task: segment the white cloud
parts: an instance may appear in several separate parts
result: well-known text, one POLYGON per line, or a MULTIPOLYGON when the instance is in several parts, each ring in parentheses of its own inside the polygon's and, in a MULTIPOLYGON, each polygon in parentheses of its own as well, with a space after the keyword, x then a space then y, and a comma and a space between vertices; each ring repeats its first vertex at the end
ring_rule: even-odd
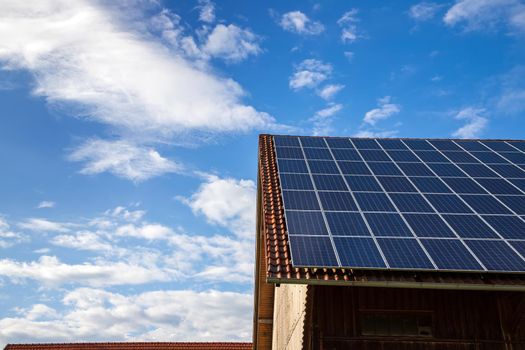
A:
POLYGON ((357 17, 358 10, 354 8, 344 13, 341 18, 336 23, 342 28, 341 36, 341 40, 345 43, 349 42, 351 43, 357 40, 360 36, 358 32, 357 26, 356 24, 359 20, 357 17))
POLYGON ((350 61, 352 61, 353 57, 354 59, 355 53, 350 51, 345 51, 344 54, 346 58, 350 61))
POLYGON ((211 23, 215 21, 215 7, 214 3, 209 0, 199 0, 199 6, 200 10, 199 17, 200 20, 206 23, 211 23))
POLYGON ((525 5, 518 0, 458 0, 447 12, 443 19, 445 23, 450 26, 454 26, 462 23, 466 31, 494 29, 498 24, 505 24, 513 29, 521 31, 525 31, 525 5))
POLYGON ((100 235, 94 232, 86 231, 81 231, 74 234, 57 235, 51 239, 50 243, 59 246, 81 250, 89 250, 99 252, 109 251, 113 250, 112 245, 108 243, 101 240, 100 235))
POLYGON ((391 96, 386 96, 378 100, 378 108, 373 109, 367 112, 364 117, 363 122, 371 125, 375 125, 378 121, 386 119, 400 112, 402 107, 398 104, 391 103, 391 96))
POLYGON ((115 232, 117 236, 127 236, 146 239, 149 240, 168 239, 173 233, 172 229, 162 225, 158 224, 143 224, 142 226, 138 226, 131 224, 126 224, 128 225, 120 226, 115 232))
POLYGON ((77 283, 92 286, 128 285, 141 284, 156 281, 169 281, 171 277, 169 273, 154 266, 145 266, 131 263, 100 261, 96 263, 68 264, 59 261, 57 257, 53 256, 41 256, 37 261, 27 262, 20 262, 9 259, 4 259, 0 260, 0 275, 15 281, 22 281, 28 279, 35 280, 48 287, 55 287, 66 284, 73 284, 77 283))
POLYGON ((75 161, 84 162, 84 166, 80 172, 83 174, 99 174, 105 172, 109 172, 117 176, 138 182, 167 173, 180 172, 181 166, 171 160, 163 157, 154 149, 136 145, 124 140, 111 141, 96 139, 92 139, 85 142, 70 154, 69 159, 75 161))
POLYGON ((359 131, 353 135, 354 137, 375 138, 382 138, 395 137, 399 131, 395 130, 374 131, 372 131, 374 130, 361 130, 359 131))
POLYGON ((413 19, 417 21, 426 21, 434 18, 437 13, 443 5, 431 2, 427 2, 423 1, 410 7, 409 12, 409 16, 413 19))
POLYGON ((59 311, 44 304, 36 304, 27 310, 22 310, 17 316, 0 319, 0 347, 9 342, 50 342, 89 341, 97 340, 102 341, 163 341, 175 339, 179 341, 248 341, 251 337, 251 324, 253 296, 247 293, 228 292, 213 290, 198 291, 181 290, 150 291, 137 294, 126 295, 99 289, 79 288, 66 293, 60 302, 65 310, 59 311))
POLYGON ((315 59, 306 59, 296 66, 294 74, 290 77, 289 82, 289 87, 294 90, 298 90, 304 88, 314 88, 329 77, 332 71, 332 66, 319 60, 315 59))
POLYGON ((338 92, 342 90, 345 86, 340 84, 329 84, 322 88, 318 93, 319 96, 326 100, 329 100, 333 98, 338 92))
POLYGON ((315 136, 326 135, 330 135, 333 130, 331 126, 332 122, 332 117, 337 113, 343 108, 343 104, 332 104, 327 107, 316 112, 314 116, 310 120, 313 124, 313 128, 312 132, 315 136))
POLYGON ((37 208, 39 209, 44 208, 51 208, 55 207, 56 203, 52 201, 42 201, 38 204, 37 208))
POLYGON ((300 34, 317 35, 324 31, 324 26, 320 22, 311 20, 303 13, 300 11, 292 11, 282 15, 279 23, 282 28, 288 31, 300 34))
POLYGON ((487 110, 480 108, 467 107, 456 114, 455 119, 461 120, 465 120, 466 124, 455 131, 452 134, 453 137, 462 138, 479 138, 488 125, 488 119, 482 116, 487 110))
POLYGON ((238 62, 246 58, 251 55, 257 55, 262 52, 262 50, 259 45, 260 38, 248 29, 244 29, 232 24, 228 25, 218 24, 208 36, 205 45, 201 48, 204 52, 212 56, 222 58, 228 61, 238 62))
POLYGON ((20 243, 28 241, 28 237, 20 233, 12 231, 9 224, 4 218, 0 217, 0 248, 8 248, 20 243))
POLYGON ((51 221, 43 218, 29 218, 22 222, 18 223, 18 227, 32 231, 41 232, 69 232, 74 225, 69 223, 64 223, 51 221))

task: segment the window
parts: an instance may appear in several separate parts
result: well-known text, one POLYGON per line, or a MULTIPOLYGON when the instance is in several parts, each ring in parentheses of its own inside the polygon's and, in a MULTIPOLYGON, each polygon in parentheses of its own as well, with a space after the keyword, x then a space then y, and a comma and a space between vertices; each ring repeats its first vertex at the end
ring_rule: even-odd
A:
POLYGON ((395 336, 418 337, 432 337, 432 312, 427 312, 423 311, 419 312, 387 311, 361 311, 360 317, 361 334, 365 336, 395 336))

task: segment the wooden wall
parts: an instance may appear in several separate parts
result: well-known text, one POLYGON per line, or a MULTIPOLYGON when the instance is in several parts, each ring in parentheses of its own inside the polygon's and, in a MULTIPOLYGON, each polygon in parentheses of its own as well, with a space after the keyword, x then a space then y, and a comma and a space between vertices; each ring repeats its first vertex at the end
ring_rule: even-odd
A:
POLYGON ((348 287, 327 286, 317 286, 313 287, 310 321, 305 328, 311 337, 309 349, 343 349, 386 350, 390 349, 413 350, 419 349, 474 350, 525 350, 525 294, 514 292, 499 292, 409 289, 348 287), (363 336, 360 327, 360 318, 363 313, 372 310, 381 311, 420 312, 432 312, 432 337, 397 337, 363 336))

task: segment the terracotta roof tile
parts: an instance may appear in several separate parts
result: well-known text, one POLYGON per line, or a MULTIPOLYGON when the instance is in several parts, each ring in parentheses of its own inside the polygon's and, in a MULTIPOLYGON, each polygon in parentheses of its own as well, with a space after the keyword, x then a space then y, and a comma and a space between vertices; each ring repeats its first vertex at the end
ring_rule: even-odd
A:
POLYGON ((70 343, 26 344, 8 344, 3 350, 252 350, 252 343, 228 342, 109 342, 107 343, 70 343))
POLYGON ((267 280, 274 283, 297 283, 318 284, 323 283, 346 284, 370 284, 387 282, 393 286, 400 286, 397 284, 411 284, 415 287, 429 284, 437 286, 435 288, 458 286, 489 289, 504 286, 523 289, 525 285, 525 274, 437 272, 366 270, 358 270, 338 268, 332 269, 310 268, 298 268, 292 266, 280 186, 272 135, 260 135, 259 142, 259 174, 262 192, 263 228, 266 248, 267 280))

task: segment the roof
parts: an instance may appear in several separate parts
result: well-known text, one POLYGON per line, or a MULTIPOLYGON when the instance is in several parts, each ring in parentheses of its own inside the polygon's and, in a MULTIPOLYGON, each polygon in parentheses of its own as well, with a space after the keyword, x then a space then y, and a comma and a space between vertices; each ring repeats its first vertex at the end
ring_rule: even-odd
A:
POLYGON ((336 284, 403 287, 480 289, 525 290, 525 275, 521 274, 483 273, 431 271, 426 272, 373 270, 359 270, 340 268, 322 268, 294 267, 291 260, 290 249, 284 216, 284 210, 272 135, 260 135, 259 144, 259 183, 261 231, 258 236, 265 248, 265 255, 256 258, 266 260, 266 281, 274 283, 329 284, 336 284))
POLYGON ((109 342, 107 343, 59 343, 37 344, 8 344, 3 350, 89 350, 165 350, 252 350, 252 343, 228 342, 109 342))

